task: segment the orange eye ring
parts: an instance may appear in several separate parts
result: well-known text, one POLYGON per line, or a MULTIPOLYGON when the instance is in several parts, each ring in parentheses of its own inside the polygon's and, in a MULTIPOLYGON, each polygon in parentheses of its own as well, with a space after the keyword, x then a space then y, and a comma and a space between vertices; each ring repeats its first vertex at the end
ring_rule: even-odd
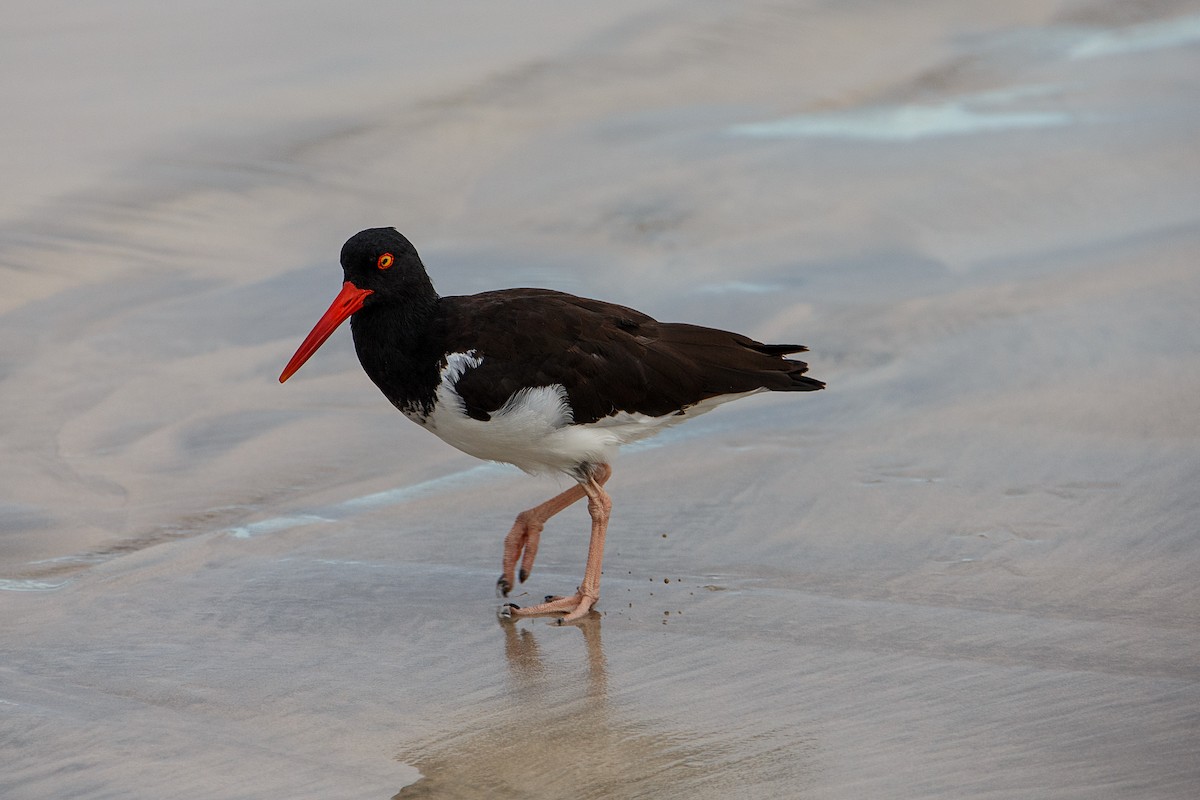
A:
POLYGON ((378 257, 377 263, 377 267, 382 270, 385 270, 391 267, 394 263, 394 256, 390 253, 384 253, 378 257))

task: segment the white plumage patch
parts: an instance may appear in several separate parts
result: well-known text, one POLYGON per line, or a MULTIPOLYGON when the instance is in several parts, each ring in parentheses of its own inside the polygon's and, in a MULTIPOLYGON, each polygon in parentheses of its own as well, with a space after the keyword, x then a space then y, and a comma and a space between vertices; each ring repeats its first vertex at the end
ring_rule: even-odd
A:
POLYGON ((664 428, 701 414, 722 403, 762 390, 710 398, 677 413, 656 417, 636 413, 620 412, 592 423, 575 425, 565 388, 561 385, 524 388, 515 393, 486 422, 467 416, 464 403, 454 387, 460 376, 484 362, 475 351, 448 355, 437 386, 433 411, 427 416, 405 411, 408 416, 454 447, 479 458, 513 464, 527 472, 570 472, 583 463, 611 463, 619 446, 651 436, 664 428))

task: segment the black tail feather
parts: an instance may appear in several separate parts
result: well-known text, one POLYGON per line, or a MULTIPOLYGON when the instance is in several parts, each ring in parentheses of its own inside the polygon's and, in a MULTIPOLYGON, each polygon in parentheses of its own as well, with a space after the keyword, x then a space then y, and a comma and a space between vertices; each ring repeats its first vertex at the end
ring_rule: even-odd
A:
POLYGON ((806 346, 794 344, 774 344, 753 343, 751 347, 766 355, 781 356, 809 351, 806 346))
POLYGON ((796 364, 797 368, 790 370, 787 374, 791 381, 791 385, 783 387, 779 390, 786 391, 812 391, 824 389, 826 385, 823 381, 810 377, 804 374, 807 369, 807 365, 803 362, 789 362, 796 364))

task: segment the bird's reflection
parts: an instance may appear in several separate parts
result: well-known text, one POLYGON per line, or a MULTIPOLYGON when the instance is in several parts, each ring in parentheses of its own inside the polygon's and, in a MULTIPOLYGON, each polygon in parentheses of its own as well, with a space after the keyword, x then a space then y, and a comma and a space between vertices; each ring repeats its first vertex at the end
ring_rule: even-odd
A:
MULTIPOLYGON (((546 670, 535 632, 528 626, 522 626, 510 619, 499 619, 500 625, 504 632, 506 660, 515 691, 519 694, 537 695, 542 691, 546 670)), ((583 696, 593 711, 602 712, 607 693, 607 669, 601 637, 601 621, 598 615, 592 614, 568 626, 577 629, 582 636, 586 655, 586 689, 583 696)))
POLYGON ((745 796, 746 787, 761 784, 766 793, 752 796, 778 796, 783 787, 795 788, 797 776, 804 774, 807 744, 770 734, 752 737, 741 749, 728 730, 686 730, 646 706, 635 676, 613 677, 604 651, 599 614, 575 622, 576 633, 548 626, 545 618, 499 620, 505 664, 498 704, 474 713, 467 729, 454 732, 400 757, 419 768, 424 778, 401 791, 395 798, 571 798, 575 800, 624 797, 685 798, 745 796))
POLYGON ((546 619, 500 620, 505 662, 506 703, 500 713, 485 713, 471 730, 442 741, 423 753, 408 754, 425 777, 398 794, 396 798, 606 798, 628 796, 629 787, 666 778, 674 771, 689 772, 682 750, 667 747, 665 739, 618 718, 609 704, 608 671, 601 638, 601 621, 596 614, 574 623, 576 634, 560 629, 541 631, 546 619), (545 638, 545 653, 539 639, 545 638))

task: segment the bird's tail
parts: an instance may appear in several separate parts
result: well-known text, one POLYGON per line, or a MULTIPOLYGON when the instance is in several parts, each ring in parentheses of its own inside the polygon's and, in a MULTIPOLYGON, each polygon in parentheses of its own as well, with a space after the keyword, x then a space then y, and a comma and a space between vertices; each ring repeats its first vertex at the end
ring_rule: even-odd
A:
POLYGON ((823 382, 805 375, 808 366, 805 362, 784 357, 807 351, 805 346, 793 344, 765 344, 736 333, 686 324, 661 324, 657 331, 662 354, 671 356, 672 363, 691 363, 696 368, 689 371, 696 384, 692 393, 703 396, 739 393, 759 389, 775 391, 812 391, 825 388, 823 382))
POLYGON ((785 356, 808 351, 806 346, 795 344, 767 344, 752 342, 751 348, 764 355, 778 358, 789 367, 784 372, 790 383, 769 387, 774 391, 813 391, 826 388, 824 382, 806 375, 808 364, 799 360, 783 358, 785 356))

